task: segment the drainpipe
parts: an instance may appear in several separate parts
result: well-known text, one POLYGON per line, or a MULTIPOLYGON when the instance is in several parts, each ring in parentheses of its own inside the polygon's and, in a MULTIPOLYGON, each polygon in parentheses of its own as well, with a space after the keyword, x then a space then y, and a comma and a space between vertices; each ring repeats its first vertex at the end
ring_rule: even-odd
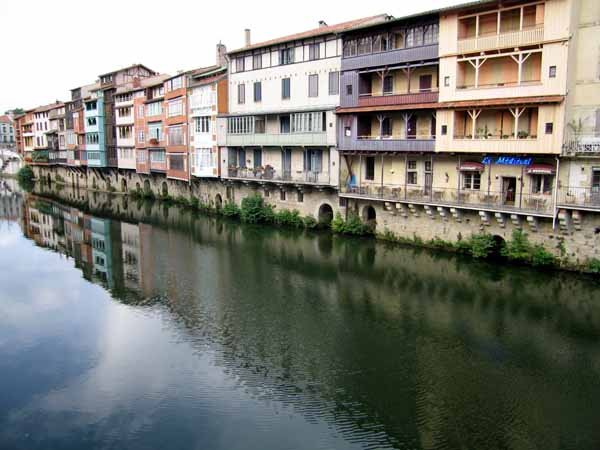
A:
POLYGON ((553 223, 552 227, 554 231, 555 230, 556 224, 557 212, 558 194, 559 180, 559 176, 560 160, 558 156, 554 159, 556 159, 556 166, 555 187, 554 197, 553 214, 553 223))

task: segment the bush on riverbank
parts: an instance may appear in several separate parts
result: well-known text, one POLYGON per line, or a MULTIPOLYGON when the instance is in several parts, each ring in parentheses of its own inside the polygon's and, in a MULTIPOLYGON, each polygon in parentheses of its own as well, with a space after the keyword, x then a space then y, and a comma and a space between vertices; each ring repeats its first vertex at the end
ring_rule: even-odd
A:
POLYGON ((526 233, 519 229, 515 229, 512 233, 512 239, 506 243, 502 249, 502 255, 511 261, 525 263, 540 267, 549 267, 557 265, 558 262, 556 257, 545 249, 541 244, 532 245, 529 241, 526 233))
POLYGON ((17 179, 18 183, 25 191, 29 192, 33 189, 35 176, 33 171, 30 166, 26 165, 22 166, 17 173, 17 179))
POLYGON ((362 222, 355 212, 349 212, 348 217, 345 221, 338 211, 331 223, 331 228, 334 233, 358 236, 372 235, 374 232, 370 226, 362 222))

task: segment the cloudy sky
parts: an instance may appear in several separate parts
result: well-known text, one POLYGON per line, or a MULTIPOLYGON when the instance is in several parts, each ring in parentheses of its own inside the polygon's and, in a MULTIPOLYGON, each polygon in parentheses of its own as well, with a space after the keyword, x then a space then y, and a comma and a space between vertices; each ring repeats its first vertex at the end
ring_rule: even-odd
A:
POLYGON ((0 22, 5 44, 2 48, 3 63, 0 67, 0 113, 14 107, 30 108, 59 99, 66 100, 70 94, 69 89, 94 81, 99 74, 138 62, 142 63, 159 72, 170 73, 214 63, 215 45, 220 39, 230 50, 243 46, 243 28, 252 29, 252 41, 257 42, 316 27, 319 19, 331 24, 382 13, 399 16, 459 3, 457 0, 422 0, 418 1, 380 0, 376 2, 365 0, 326 1, 320 0, 303 0, 298 8, 291 8, 278 1, 257 0, 244 2, 163 0, 104 0, 99 3, 78 0, 34 0, 4 2, 0 11, 0 22))

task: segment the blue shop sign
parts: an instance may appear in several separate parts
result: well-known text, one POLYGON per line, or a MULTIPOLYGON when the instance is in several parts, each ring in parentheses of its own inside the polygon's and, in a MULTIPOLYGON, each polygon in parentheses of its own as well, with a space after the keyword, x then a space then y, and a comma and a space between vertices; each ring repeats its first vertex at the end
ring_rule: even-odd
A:
POLYGON ((499 156, 494 158, 489 156, 482 158, 482 164, 487 165, 493 164, 504 165, 516 165, 529 166, 532 162, 532 158, 527 158, 507 156, 499 156))

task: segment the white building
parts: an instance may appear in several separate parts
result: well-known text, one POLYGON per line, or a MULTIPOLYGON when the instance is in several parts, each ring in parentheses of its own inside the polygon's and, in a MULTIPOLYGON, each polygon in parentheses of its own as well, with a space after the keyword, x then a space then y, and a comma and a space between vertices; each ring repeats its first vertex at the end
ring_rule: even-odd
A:
MULTIPOLYGON (((219 144, 221 148, 221 174, 224 178, 272 182, 281 186, 307 184, 336 188, 338 184, 338 156, 336 148, 336 130, 335 109, 339 104, 339 78, 343 43, 337 33, 356 27, 383 20, 385 16, 376 16, 330 26, 321 21, 318 28, 254 45, 250 43, 250 32, 246 29, 246 47, 228 53, 230 59, 228 83, 229 93, 229 114, 219 119, 219 144)), ((286 195, 282 189, 282 199, 286 195)))
MULTIPOLYGON (((189 122, 191 153, 191 161, 192 175, 196 177, 215 178, 219 176, 219 150, 217 142, 217 115, 227 113, 227 69, 224 59, 218 65, 195 70, 189 73, 188 90, 189 122)), ((217 55, 224 54, 224 46, 218 44, 217 55)))

